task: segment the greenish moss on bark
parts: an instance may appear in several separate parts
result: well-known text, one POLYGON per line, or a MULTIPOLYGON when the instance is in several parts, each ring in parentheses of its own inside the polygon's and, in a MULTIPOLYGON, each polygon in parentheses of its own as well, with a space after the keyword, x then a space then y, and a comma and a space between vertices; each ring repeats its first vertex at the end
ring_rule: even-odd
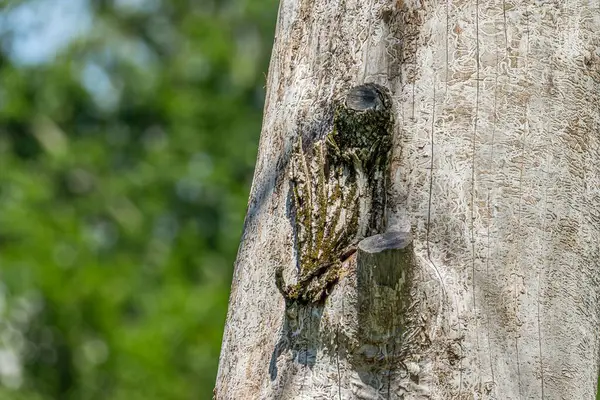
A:
POLYGON ((299 275, 295 284, 286 285, 283 279, 283 270, 277 269, 277 286, 288 301, 306 304, 323 301, 342 274, 342 263, 354 250, 358 242, 365 237, 383 231, 387 172, 388 163, 392 142, 393 121, 390 96, 387 90, 381 86, 370 83, 350 89, 344 100, 335 105, 333 123, 330 133, 305 148, 300 137, 294 148, 291 158, 290 176, 294 208, 294 217, 299 275))

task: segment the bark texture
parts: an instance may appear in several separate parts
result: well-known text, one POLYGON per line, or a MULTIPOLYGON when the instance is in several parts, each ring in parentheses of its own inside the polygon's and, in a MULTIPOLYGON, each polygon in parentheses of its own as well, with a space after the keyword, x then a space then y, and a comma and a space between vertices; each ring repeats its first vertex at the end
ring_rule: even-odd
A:
POLYGON ((267 99, 256 171, 236 265, 215 393, 216 399, 594 399, 600 355, 600 43, 600 2, 587 0, 393 0, 282 0, 267 87, 267 99), (287 305, 275 285, 275 270, 283 268, 286 282, 294 282, 297 263, 288 174, 290 155, 299 136, 326 131, 331 105, 352 87, 369 81, 388 88, 393 99, 395 125, 385 224, 387 234, 413 238, 408 246, 372 252, 366 244, 344 262, 344 273, 323 304, 287 305), (369 272, 369 265, 394 267, 396 272, 383 276, 369 272))

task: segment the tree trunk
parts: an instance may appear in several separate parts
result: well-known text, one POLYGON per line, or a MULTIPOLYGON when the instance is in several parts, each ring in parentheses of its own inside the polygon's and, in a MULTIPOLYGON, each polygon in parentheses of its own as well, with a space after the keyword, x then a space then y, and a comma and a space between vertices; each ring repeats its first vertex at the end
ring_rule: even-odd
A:
POLYGON ((600 110, 600 4, 583 0, 447 0, 282 0, 268 81, 263 130, 249 205, 235 271, 215 393, 215 399, 594 399, 599 363, 600 301, 600 110), (384 109, 373 103, 355 105, 352 93, 385 99, 389 91, 393 121, 391 156, 379 164, 388 178, 382 191, 364 171, 371 161, 349 163, 346 149, 339 150, 343 156, 330 156, 344 132, 338 119, 339 111, 374 113, 384 109), (325 233, 338 229, 349 234, 340 239, 307 240, 333 248, 348 244, 349 252, 334 251, 326 264, 323 249, 308 249, 305 235, 322 216, 325 233), (306 209, 306 191, 323 189, 328 203, 306 209), (377 229, 364 218, 376 219, 382 203, 386 213, 377 229), (338 224, 330 222, 342 203, 346 207, 338 224), (356 204, 340 202, 330 194, 336 190, 356 204), (294 165, 308 165, 304 176, 294 176, 294 165), (374 82, 374 95, 359 85, 374 82))

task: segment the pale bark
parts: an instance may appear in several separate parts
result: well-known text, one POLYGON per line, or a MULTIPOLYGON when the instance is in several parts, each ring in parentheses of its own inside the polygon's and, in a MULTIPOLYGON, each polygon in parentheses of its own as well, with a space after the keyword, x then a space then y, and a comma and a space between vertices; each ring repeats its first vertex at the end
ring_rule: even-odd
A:
POLYGON ((447 0, 282 0, 268 82, 263 129, 248 211, 235 271, 216 388, 216 399, 421 399, 594 399, 599 365, 600 300, 600 2, 579 0, 447 0), (398 292, 412 301, 391 300, 390 311, 375 309, 373 319, 360 313, 361 296, 371 296, 356 278, 361 251, 346 263, 347 272, 324 305, 287 309, 275 283, 275 269, 284 265, 287 282, 293 281, 296 271, 292 220, 289 215, 288 159, 295 139, 306 129, 316 130, 325 123, 328 106, 352 86, 371 81, 391 89, 396 119, 386 231, 412 232, 413 265, 408 277, 392 277, 406 283, 398 292), (397 338, 368 339, 377 328, 397 338), (390 313, 390 326, 374 323, 382 312, 390 313))

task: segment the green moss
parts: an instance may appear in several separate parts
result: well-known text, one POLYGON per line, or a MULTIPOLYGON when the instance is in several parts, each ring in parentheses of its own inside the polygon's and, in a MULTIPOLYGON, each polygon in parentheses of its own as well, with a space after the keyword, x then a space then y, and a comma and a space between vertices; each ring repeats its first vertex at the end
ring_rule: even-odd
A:
POLYGON ((375 220, 382 217, 386 186, 384 181, 391 147, 391 138, 393 123, 391 112, 391 99, 384 88, 370 83, 350 90, 346 102, 335 105, 333 125, 329 134, 317 141, 305 151, 301 137, 293 148, 291 173, 295 212, 296 233, 298 240, 297 250, 300 273, 296 284, 285 285, 281 276, 278 277, 278 286, 288 300, 304 303, 313 303, 323 300, 340 277, 342 265, 341 257, 360 240, 363 232, 374 235, 384 222, 375 220), (361 195, 373 200, 364 211, 360 209, 361 195), (358 179, 366 179, 364 193, 359 190, 358 179), (343 228, 337 230, 343 210, 344 214, 343 228), (360 218, 360 212, 370 213, 370 218, 360 218), (369 226, 359 226, 360 221, 368 221, 369 226), (312 185, 316 185, 313 198, 312 185))

